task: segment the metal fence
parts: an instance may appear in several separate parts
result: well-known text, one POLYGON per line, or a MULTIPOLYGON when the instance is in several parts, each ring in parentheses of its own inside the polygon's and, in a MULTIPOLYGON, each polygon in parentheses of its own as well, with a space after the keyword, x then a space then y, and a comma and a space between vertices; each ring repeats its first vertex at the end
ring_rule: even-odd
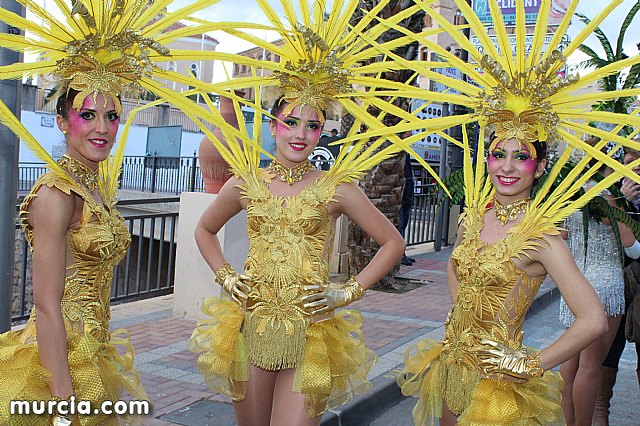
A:
POLYGON ((149 192, 160 192, 176 194, 183 192, 204 192, 204 183, 199 165, 197 156, 189 157, 132 156, 126 156, 123 162, 121 180, 121 188, 126 189, 149 192))
POLYGON ((414 200, 414 205, 411 212, 411 216, 405 231, 405 238, 408 245, 413 245, 435 241, 435 230, 437 206, 437 194, 433 196, 429 194, 416 194, 414 200))
MULTIPOLYGON (((177 194, 184 192, 204 192, 204 184, 197 156, 189 157, 132 156, 126 156, 123 161, 120 182, 120 188, 152 193, 159 192, 177 194)), ((39 176, 48 170, 43 163, 19 162, 19 171, 18 191, 24 192, 29 191, 39 176)))
MULTIPOLYGON (((123 261, 115 268, 112 286, 111 302, 121 302, 149 298, 173 292, 175 270, 176 236, 178 213, 145 211, 140 209, 140 213, 131 212, 126 214, 125 223, 132 237, 132 243, 123 261)), ((25 240, 24 236, 21 232, 16 242, 16 264, 14 280, 13 305, 12 319, 14 322, 27 319, 33 306, 31 276, 31 255, 25 240)), ((179 197, 158 199, 128 200, 120 201, 119 206, 149 205, 156 203, 179 203, 179 197)))
POLYGON ((43 163, 21 162, 20 161, 18 171, 19 171, 18 184, 18 192, 24 192, 29 191, 39 177, 41 175, 47 171, 47 169, 43 163))

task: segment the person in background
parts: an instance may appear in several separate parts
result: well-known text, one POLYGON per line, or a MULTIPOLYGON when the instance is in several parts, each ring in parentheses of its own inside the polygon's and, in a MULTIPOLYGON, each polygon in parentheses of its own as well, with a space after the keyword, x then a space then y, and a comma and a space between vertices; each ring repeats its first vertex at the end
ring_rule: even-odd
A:
MULTIPOLYGON (((606 314, 609 328, 605 334, 561 365, 560 371, 565 384, 562 390, 564 415, 568 425, 592 425, 596 397, 601 381, 601 371, 605 374, 601 368, 618 330, 624 310, 624 283, 622 267, 622 247, 633 247, 635 240, 633 233, 625 224, 617 223, 622 246, 619 245, 610 221, 606 217, 598 220, 590 216, 584 217, 585 211, 578 211, 565 220, 565 224, 568 230, 568 246, 578 266, 597 292, 606 314)), ((565 327, 569 327, 575 318, 562 297, 560 303, 560 321, 565 327)), ((610 191, 605 189, 600 195, 613 207, 618 207, 610 191)), ((620 153, 617 158, 622 159, 622 151, 616 144, 607 144, 603 150, 607 154, 610 149, 620 153)), ((604 165, 597 171, 603 176, 609 176, 613 170, 604 165)), ((586 183, 584 187, 587 191, 598 182, 593 180, 586 183)), ((600 138, 591 138, 588 142, 592 145, 600 141, 600 138)))
MULTIPOLYGON (((636 371, 640 385, 640 261, 629 256, 625 253, 624 266, 623 270, 625 305, 625 312, 620 321, 615 337, 601 368, 599 385, 595 403, 593 422, 594 426, 609 426, 610 403, 617 377, 620 359, 626 345, 627 340, 634 344, 638 362, 636 371)), ((626 212, 635 220, 640 222, 640 184, 626 178, 622 181, 621 192, 633 207, 633 211, 626 212)), ((628 148, 624 148, 624 164, 630 164, 640 158, 640 151, 628 148)), ((640 165, 632 169, 640 175, 640 165)))
MULTIPOLYGON (((410 220, 415 198, 415 181, 409 154, 405 154, 404 171, 405 182, 402 195, 402 200, 400 210, 398 216, 398 229, 400 233, 406 241, 406 230, 410 220)), ((415 262, 415 258, 408 257, 405 252, 401 259, 401 265, 410 266, 415 262)))

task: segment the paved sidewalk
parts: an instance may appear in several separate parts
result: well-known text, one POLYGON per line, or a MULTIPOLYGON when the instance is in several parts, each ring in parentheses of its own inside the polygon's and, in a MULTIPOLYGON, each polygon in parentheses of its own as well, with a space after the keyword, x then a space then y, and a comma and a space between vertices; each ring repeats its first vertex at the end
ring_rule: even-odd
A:
MULTIPOLYGON (((401 398, 392 373, 403 364, 404 351, 418 340, 426 337, 441 338, 443 334, 443 322, 451 305, 446 282, 446 264, 451 248, 446 246, 440 253, 420 247, 408 249, 408 255, 416 259, 415 265, 402 267, 399 276, 424 282, 417 288, 402 294, 371 291, 361 300, 352 305, 365 316, 363 328, 366 344, 375 351, 380 360, 369 375, 374 387, 370 393, 325 415, 322 425, 363 425, 401 398)), ((206 388, 196 366, 197 355, 188 351, 187 342, 196 321, 173 317, 171 308, 172 296, 163 296, 157 298, 113 306, 111 328, 128 327, 136 353, 135 362, 142 374, 142 380, 153 404, 154 412, 145 420, 144 425, 208 425, 223 426, 235 424, 232 407, 229 398, 214 394, 206 388)), ((555 298, 550 284, 544 284, 533 311, 544 307, 555 298)))

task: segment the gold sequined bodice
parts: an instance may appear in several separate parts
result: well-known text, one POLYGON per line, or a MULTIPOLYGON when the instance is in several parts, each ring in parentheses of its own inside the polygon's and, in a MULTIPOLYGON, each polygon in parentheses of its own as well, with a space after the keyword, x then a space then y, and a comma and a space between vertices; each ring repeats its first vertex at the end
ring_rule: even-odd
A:
MULTIPOLYGON (((103 343, 109 340, 110 298, 114 267, 123 259, 130 244, 131 240, 128 230, 124 225, 122 217, 107 199, 104 204, 96 202, 89 192, 83 187, 63 179, 51 172, 42 176, 34 186, 31 192, 25 199, 21 207, 21 222, 26 238, 33 250, 38 250, 33 245, 33 230, 27 220, 29 205, 40 187, 45 186, 54 187, 69 195, 73 193, 83 199, 83 211, 79 224, 67 231, 67 255, 65 287, 61 303, 62 311, 66 323, 77 333, 88 333, 103 343)), ((32 311, 29 326, 35 326, 35 316, 32 311)))
POLYGON ((523 341, 522 326, 527 312, 545 276, 531 275, 517 268, 514 259, 523 258, 525 249, 535 249, 541 242, 537 239, 531 239, 522 223, 511 228, 505 237, 492 244, 485 243, 480 237, 483 226, 484 209, 467 209, 463 222, 463 239, 453 252, 452 260, 458 281, 458 292, 450 315, 445 324, 446 332, 441 355, 447 366, 440 383, 441 389, 450 408, 459 413, 469 404, 472 391, 483 376, 476 352, 481 347, 480 340, 485 337, 495 340, 510 348, 520 349, 523 341))
POLYGON ((464 237, 461 243, 452 253, 452 262, 458 278, 458 293, 446 328, 447 336, 445 343, 444 352, 451 352, 451 356, 459 361, 466 360, 471 366, 476 367, 475 358, 471 353, 482 337, 488 337, 519 350, 523 340, 522 326, 526 314, 544 278, 540 276, 530 275, 516 268, 513 259, 522 257, 522 236, 518 225, 511 228, 506 236, 495 243, 490 245, 481 240, 480 234, 483 227, 482 212, 475 214, 468 214, 464 222, 464 237))
POLYGON ((326 175, 308 184, 298 195, 285 197, 273 195, 268 186, 271 178, 264 169, 245 177, 245 182, 240 186, 243 196, 248 199, 247 212, 249 247, 249 253, 244 270, 252 277, 255 284, 248 298, 245 331, 250 348, 256 356, 251 360, 267 369, 276 369, 295 365, 299 359, 304 341, 304 334, 310 319, 304 311, 300 300, 304 294, 303 286, 309 284, 320 284, 328 282, 328 257, 330 253, 333 223, 326 206, 333 198, 336 186, 325 179, 326 175), (280 348, 281 356, 267 360, 272 348, 280 348), (267 345, 263 350, 258 348, 267 345))

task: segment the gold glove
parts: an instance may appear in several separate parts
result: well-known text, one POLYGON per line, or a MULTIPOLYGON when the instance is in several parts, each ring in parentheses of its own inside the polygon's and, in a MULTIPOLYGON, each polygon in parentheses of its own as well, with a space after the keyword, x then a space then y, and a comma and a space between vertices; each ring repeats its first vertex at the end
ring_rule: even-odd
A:
POLYGON ((214 271, 216 276, 215 281, 223 287, 231 296, 234 301, 241 305, 245 303, 249 293, 253 284, 251 276, 244 274, 239 274, 233 269, 229 263, 225 263, 223 267, 214 271))
POLYGON ((540 365, 540 359, 537 351, 525 347, 523 350, 514 350, 506 347, 498 342, 484 338, 479 342, 486 347, 479 351, 481 365, 487 375, 499 373, 505 374, 516 378, 527 379, 542 376, 544 371, 540 365))
POLYGON ((365 293, 365 289, 352 277, 343 285, 330 282, 326 288, 319 285, 309 285, 304 287, 305 292, 309 293, 301 299, 305 311, 310 315, 319 315, 348 305, 362 298, 365 293))

